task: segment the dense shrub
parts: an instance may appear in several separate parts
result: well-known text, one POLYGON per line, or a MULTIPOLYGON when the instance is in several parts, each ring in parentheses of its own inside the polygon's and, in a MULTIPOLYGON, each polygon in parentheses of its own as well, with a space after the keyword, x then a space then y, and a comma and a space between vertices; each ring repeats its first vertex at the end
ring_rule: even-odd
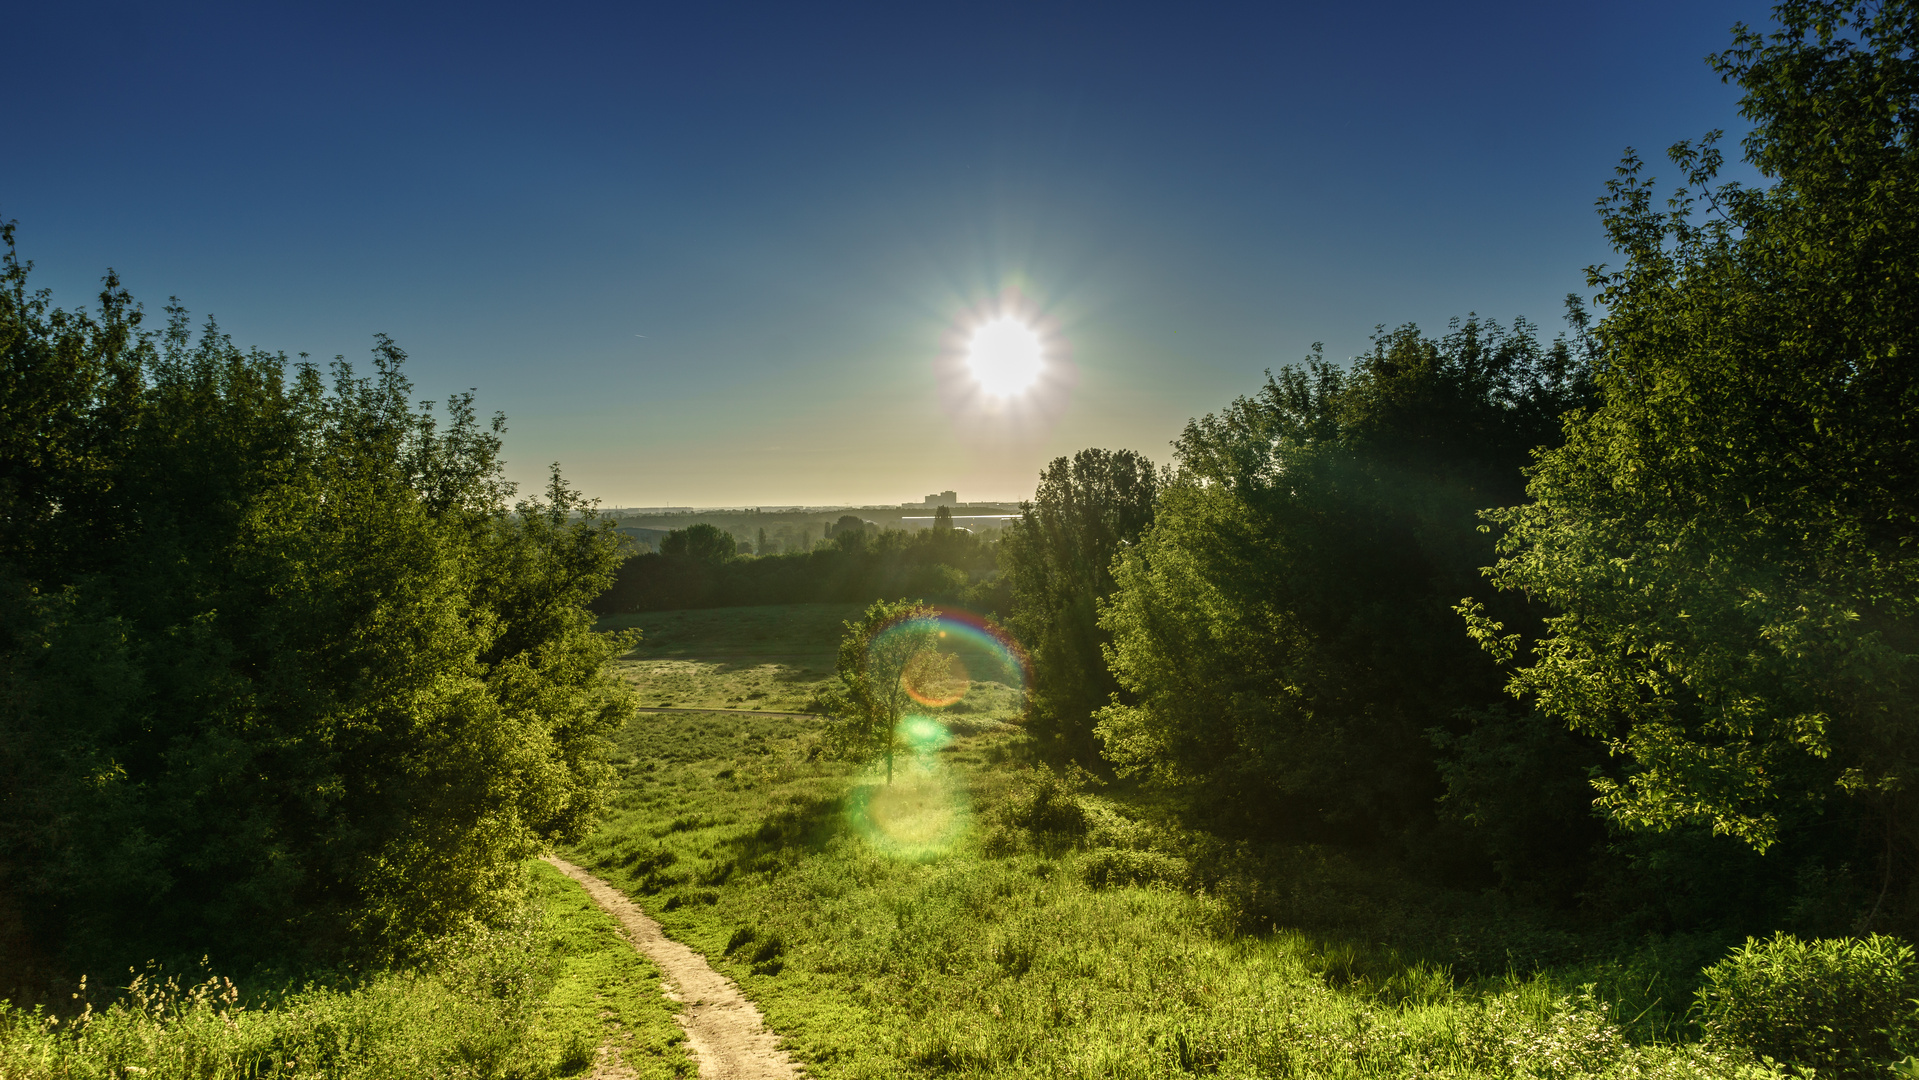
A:
POLYGON ((1115 589, 1111 566, 1121 547, 1135 542, 1152 519, 1158 479, 1153 462, 1132 450, 1087 449, 1053 460, 1041 473, 1033 501, 1021 505, 1022 514, 1005 531, 1000 552, 1012 610, 1012 625, 1035 660, 1027 727, 1049 757, 1098 767, 1098 743, 1093 730, 1093 716, 1119 689, 1101 653, 1112 639, 1098 624, 1098 605, 1115 589))
POLYGON ((1905 0, 1790 0, 1777 6, 1772 31, 1738 25, 1731 48, 1710 60, 1723 80, 1740 87, 1746 184, 1725 178, 1718 130, 1668 151, 1681 183, 1660 191, 1645 161, 1629 151, 1601 201, 1601 217, 1620 264, 1587 271, 1607 316, 1596 326, 1598 399, 1532 467, 1526 502, 1489 515, 1504 537, 1493 581, 1552 610, 1549 636, 1527 655, 1484 619, 1473 630, 1495 650, 1526 660, 1510 687, 1567 726, 1605 740, 1632 766, 1601 782, 1600 806, 1621 827, 1662 833, 1688 823, 1766 850, 1824 819, 1873 830, 1881 852, 1858 852, 1893 879, 1880 925, 1919 927, 1919 880, 1913 877, 1919 803, 1904 795, 1919 777, 1919 462, 1919 367, 1908 361, 1919 347, 1919 140, 1919 6, 1905 0))
POLYGON ((1782 933, 1768 940, 1751 939, 1723 960, 1704 971, 1696 1008, 1709 1040, 1757 1052, 1781 1061, 1859 1075, 1895 1058, 1919 1032, 1919 964, 1911 947, 1883 934, 1859 939, 1804 940, 1782 933))
POLYGON ((1482 507, 1519 493, 1531 447, 1552 438, 1561 413, 1582 399, 1587 361, 1577 337, 1542 346, 1531 327, 1471 319, 1434 339, 1409 326, 1377 336, 1374 349, 1344 369, 1318 358, 1271 376, 1258 394, 1191 422, 1175 446, 1175 471, 1160 486, 1154 522, 1115 564, 1116 592, 1100 609, 1100 623, 1113 638, 1106 656, 1125 694, 1099 713, 1098 731, 1115 766, 1173 789, 1212 824, 1246 835, 1344 841, 1375 839, 1430 817, 1440 785, 1429 728, 1503 701, 1500 673, 1463 634, 1452 609, 1494 552, 1475 515, 1482 507))
POLYGON ((1082 796, 1088 776, 1075 767, 1063 772, 1042 767, 1024 783, 1009 793, 992 809, 992 828, 1001 832, 1029 835, 1044 842, 1076 842, 1088 834, 1093 817, 1082 796))
POLYGON ((512 908, 524 860, 553 839, 580 836, 600 808, 604 735, 627 716, 628 690, 601 670, 623 642, 594 632, 586 603, 605 588, 618 554, 617 538, 556 475, 544 498, 515 503, 500 462, 502 420, 481 422, 468 395, 449 402, 450 423, 414 403, 399 348, 380 338, 370 378, 239 349, 211 323, 197 336, 177 308, 159 335, 142 329, 140 309, 110 282, 96 315, 62 312, 27 287, 9 227, 0 283, 0 667, 0 895, 22 905, 35 941, 66 945, 69 961, 97 972, 152 958, 213 956, 228 971, 271 956, 387 953, 512 908))

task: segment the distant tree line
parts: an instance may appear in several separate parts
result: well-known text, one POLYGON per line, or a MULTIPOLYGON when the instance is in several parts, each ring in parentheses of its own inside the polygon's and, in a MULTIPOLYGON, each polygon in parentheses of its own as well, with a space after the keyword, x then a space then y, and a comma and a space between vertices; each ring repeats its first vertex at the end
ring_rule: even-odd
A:
POLYGON ((594 601, 594 609, 604 613, 692 608, 816 602, 863 603, 885 597, 914 596, 930 600, 991 606, 999 603, 992 578, 996 565, 995 545, 965 531, 950 527, 950 512, 932 528, 913 532, 867 529, 861 519, 848 515, 835 525, 832 540, 808 552, 753 556, 742 555, 728 532, 703 522, 670 532, 661 542, 659 552, 632 556, 621 563, 608 590, 594 601))

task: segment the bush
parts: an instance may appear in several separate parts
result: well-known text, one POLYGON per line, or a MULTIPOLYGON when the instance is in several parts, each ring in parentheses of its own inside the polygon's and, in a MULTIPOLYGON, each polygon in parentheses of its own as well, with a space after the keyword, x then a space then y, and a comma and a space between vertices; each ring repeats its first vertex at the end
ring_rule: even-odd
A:
POLYGON ((38 944, 79 970, 115 970, 130 961, 211 955, 222 967, 399 954, 468 922, 506 917, 521 881, 520 861, 556 840, 578 839, 598 816, 607 779, 604 738, 629 715, 630 688, 603 668, 631 639, 596 633, 585 605, 608 586, 621 549, 616 533, 556 472, 544 498, 516 501, 501 458, 503 417, 484 423, 467 394, 451 398, 444 415, 416 406, 399 347, 379 338, 371 377, 240 350, 212 324, 196 337, 177 307, 162 334, 142 329, 138 307, 111 283, 96 316, 53 309, 44 293, 31 293, 7 224, 0 227, 0 573, 0 886, 38 944))
POLYGON ((1134 885, 1180 888, 1187 884, 1191 869, 1185 859, 1153 851, 1106 849, 1098 849, 1088 856, 1082 868, 1082 876, 1088 885, 1095 888, 1104 888, 1134 885))
POLYGON ((988 839, 989 853, 1001 853, 1021 847, 1021 834, 1027 834, 1043 843, 1076 843, 1088 834, 1092 818, 1081 796, 1088 775, 1075 766, 1065 773, 1042 768, 1027 782, 1009 794, 992 812, 992 828, 988 839))
POLYGON ((1919 1032, 1913 1000, 1919 993, 1919 971, 1912 948, 1882 934, 1862 939, 1804 940, 1782 933, 1769 940, 1752 939, 1703 973, 1705 984, 1697 993, 1696 1008, 1709 1041, 1742 1048, 1793 1064, 1857 1074, 1895 1058, 1894 1040, 1906 1041, 1919 1032))

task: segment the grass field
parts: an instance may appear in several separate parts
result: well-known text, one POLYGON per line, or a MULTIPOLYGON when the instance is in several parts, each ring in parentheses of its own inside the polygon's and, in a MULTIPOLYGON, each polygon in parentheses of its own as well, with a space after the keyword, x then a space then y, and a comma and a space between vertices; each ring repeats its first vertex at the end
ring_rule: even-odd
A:
POLYGON ((645 1080, 695 1076, 655 967, 640 956, 578 886, 545 863, 529 863, 530 902, 524 920, 511 929, 446 943, 422 970, 381 974, 359 985, 341 988, 312 987, 259 997, 216 978, 199 981, 151 973, 137 977, 128 993, 92 993, 103 1004, 83 1021, 48 1022, 42 1015, 0 1008, 0 1076, 10 1080, 189 1080, 232 1080, 269 1077, 386 1080, 393 1077, 520 1080, 581 1076, 609 1056, 645 1080))
MULTIPOLYGON (((720 708, 772 711, 811 711, 817 695, 832 683, 837 649, 846 621, 859 618, 861 605, 805 604, 650 612, 601 617, 599 630, 638 628, 643 634, 639 646, 615 662, 616 669, 639 689, 641 704, 648 707, 720 708)), ((977 642, 955 638, 951 649, 978 675, 965 699, 933 712, 1004 714, 1018 711, 1018 696, 1007 684, 1018 685, 1019 675, 977 642)))
POLYGON ((731 708, 789 711, 805 710, 831 678, 843 622, 860 614, 858 605, 809 604, 746 608, 725 608, 651 612, 601 617, 599 629, 641 629, 640 646, 616 662, 616 669, 639 689, 642 704, 650 707, 731 708))
MULTIPOLYGON (((1452 965, 1488 941, 1534 941, 1548 953, 1561 939, 1473 897, 1395 907, 1389 890, 1329 852, 1299 852, 1296 879, 1278 884, 1302 920, 1248 926, 1248 899, 1200 871, 1198 848, 1137 801, 1081 787, 1026 764, 1023 734, 988 707, 925 724, 940 731, 889 787, 867 770, 823 759, 815 720, 641 713, 619 737, 623 773, 612 819, 573 856, 624 889, 667 928, 741 983, 817 1078, 957 1075, 1022 1077, 1349 1076, 1766 1076, 1752 1061, 1685 1041, 1685 984, 1628 958, 1541 966, 1521 956, 1452 965)), ((682 658, 701 661, 700 625, 720 626, 715 652, 796 617, 792 609, 705 613, 731 621, 662 620, 682 658)))

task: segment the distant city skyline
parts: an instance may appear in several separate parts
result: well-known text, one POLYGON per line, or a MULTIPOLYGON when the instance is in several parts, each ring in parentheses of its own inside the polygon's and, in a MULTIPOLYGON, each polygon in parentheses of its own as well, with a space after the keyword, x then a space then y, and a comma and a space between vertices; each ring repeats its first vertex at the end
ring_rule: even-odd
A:
POLYGON ((476 388, 479 408, 506 412, 509 475, 531 493, 557 460, 572 483, 610 505, 888 504, 921 498, 927 474, 964 493, 1031 492, 1046 461, 1091 446, 1135 449, 1162 463, 1186 421, 1258 390, 1264 370, 1303 359, 1318 341, 1336 361, 1364 351, 1373 326, 1415 322, 1433 332, 1468 312, 1556 331, 1564 294, 1585 291, 1583 267, 1612 261, 1592 207, 1628 144, 1670 179, 1661 148, 1719 127, 1739 138, 1736 97, 1701 60, 1728 45, 1733 22, 1767 23, 1765 2, 1621 0, 1598 18, 1590 7, 1507 2, 1435 4, 803 6, 521 5, 28 5, 8 13, 13 154, 0 172, 0 215, 19 221, 21 253, 63 307, 87 304, 112 266, 156 318, 170 295, 247 346, 366 363, 374 333, 395 337, 424 399, 476 388), (1005 317, 1019 322, 999 366, 966 365, 969 341, 1005 317))

